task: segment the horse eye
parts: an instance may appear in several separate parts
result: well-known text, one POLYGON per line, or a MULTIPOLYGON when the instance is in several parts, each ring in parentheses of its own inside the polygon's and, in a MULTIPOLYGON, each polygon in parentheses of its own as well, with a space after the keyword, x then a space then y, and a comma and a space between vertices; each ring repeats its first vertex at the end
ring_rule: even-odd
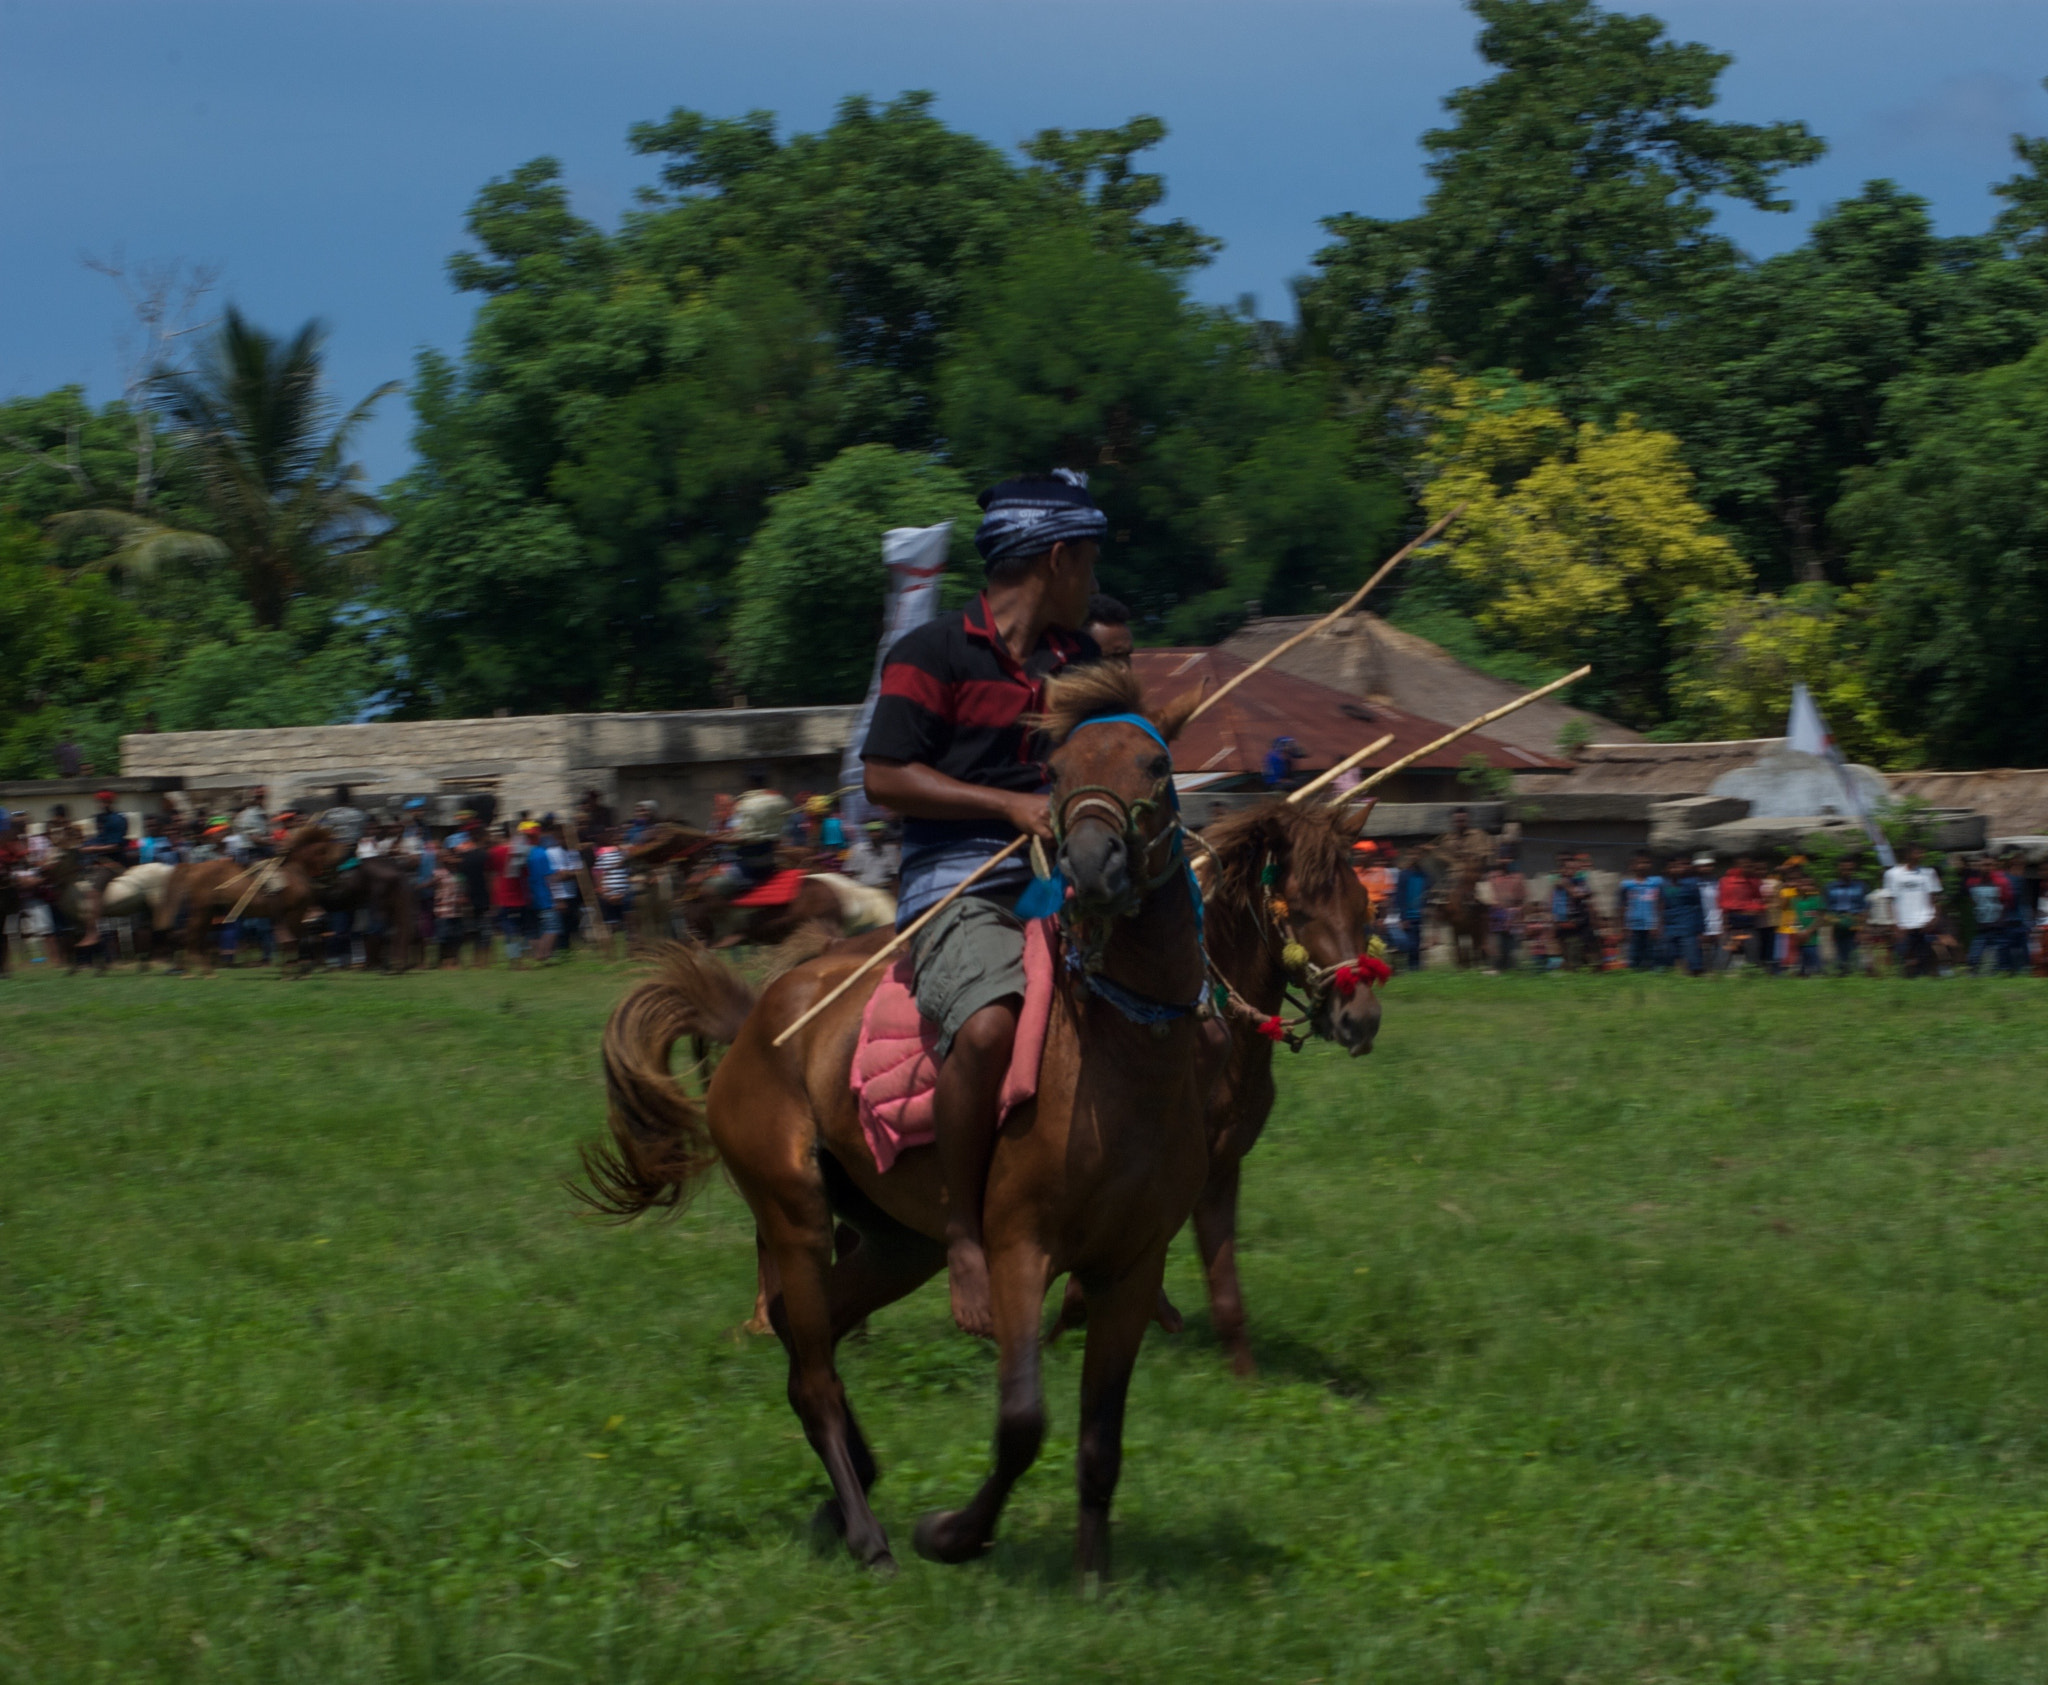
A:
POLYGON ((1149 776, 1156 780, 1164 779, 1171 773, 1172 763, 1167 755, 1162 754, 1154 757, 1148 764, 1146 769, 1149 776))

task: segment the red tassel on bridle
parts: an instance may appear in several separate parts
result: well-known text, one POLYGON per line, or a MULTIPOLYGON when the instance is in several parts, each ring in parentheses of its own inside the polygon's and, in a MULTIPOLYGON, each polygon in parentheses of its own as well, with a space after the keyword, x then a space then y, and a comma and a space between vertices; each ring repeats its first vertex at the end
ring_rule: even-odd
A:
POLYGON ((1284 1041, 1286 1037, 1285 1028, 1280 1018, 1276 1015, 1267 1017, 1257 1025, 1258 1033, 1270 1041, 1277 1043, 1284 1041))
POLYGON ((1334 972, 1332 982, 1336 992, 1344 999, 1349 1000, 1361 984, 1369 988, 1385 983, 1392 975, 1391 968, 1386 962, 1368 953, 1361 953, 1354 960, 1341 965, 1334 972))

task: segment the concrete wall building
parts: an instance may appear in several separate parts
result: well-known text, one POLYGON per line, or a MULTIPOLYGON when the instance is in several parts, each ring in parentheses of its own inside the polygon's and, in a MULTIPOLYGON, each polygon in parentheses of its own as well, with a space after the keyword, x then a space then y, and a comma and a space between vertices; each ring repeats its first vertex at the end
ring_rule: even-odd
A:
POLYGON ((708 818, 714 793, 741 791, 750 767, 762 766, 779 789, 823 793, 837 787, 840 756, 858 710, 848 707, 521 716, 232 731, 137 734, 121 739, 123 776, 178 780, 194 808, 215 807, 249 785, 266 786, 271 807, 324 805, 333 787, 344 784, 373 802, 423 796, 489 793, 503 814, 569 812, 585 790, 594 788, 614 807, 652 798, 665 816, 698 823, 708 818))

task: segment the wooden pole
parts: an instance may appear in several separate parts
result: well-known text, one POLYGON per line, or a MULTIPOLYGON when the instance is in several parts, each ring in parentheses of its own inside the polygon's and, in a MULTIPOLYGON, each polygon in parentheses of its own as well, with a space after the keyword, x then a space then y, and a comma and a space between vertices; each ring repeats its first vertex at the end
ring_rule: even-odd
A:
POLYGON ((1204 713, 1252 675, 1355 609, 1374 588, 1396 567, 1421 547, 1437 538, 1464 510, 1461 503, 1394 554, 1344 603, 1249 665, 1199 702, 1188 717, 1190 721, 1204 713))
POLYGON ((897 952, 936 915, 1002 862, 1017 853, 1031 838, 1020 835, 976 869, 958 885, 860 965, 774 1038, 773 1046, 780 1047, 884 959, 897 952))
POLYGON ((1339 806, 1354 799, 1396 772, 1478 730, 1484 726, 1587 676, 1593 670, 1589 664, 1571 673, 1480 716, 1370 775, 1339 799, 1339 806))
POLYGON ((1392 742, 1394 734, 1388 733, 1320 774, 1287 797, 1288 803, 1298 803, 1392 742))

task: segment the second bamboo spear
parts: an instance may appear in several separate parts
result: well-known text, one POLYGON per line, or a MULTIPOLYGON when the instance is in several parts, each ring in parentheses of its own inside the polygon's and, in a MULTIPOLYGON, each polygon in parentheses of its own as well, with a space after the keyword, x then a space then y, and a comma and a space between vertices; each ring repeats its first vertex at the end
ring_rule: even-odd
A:
POLYGON ((1587 676, 1593 669, 1587 665, 1479 717, 1398 759, 1368 776, 1337 800, 1341 806, 1419 760, 1450 745, 1485 726, 1587 676))

